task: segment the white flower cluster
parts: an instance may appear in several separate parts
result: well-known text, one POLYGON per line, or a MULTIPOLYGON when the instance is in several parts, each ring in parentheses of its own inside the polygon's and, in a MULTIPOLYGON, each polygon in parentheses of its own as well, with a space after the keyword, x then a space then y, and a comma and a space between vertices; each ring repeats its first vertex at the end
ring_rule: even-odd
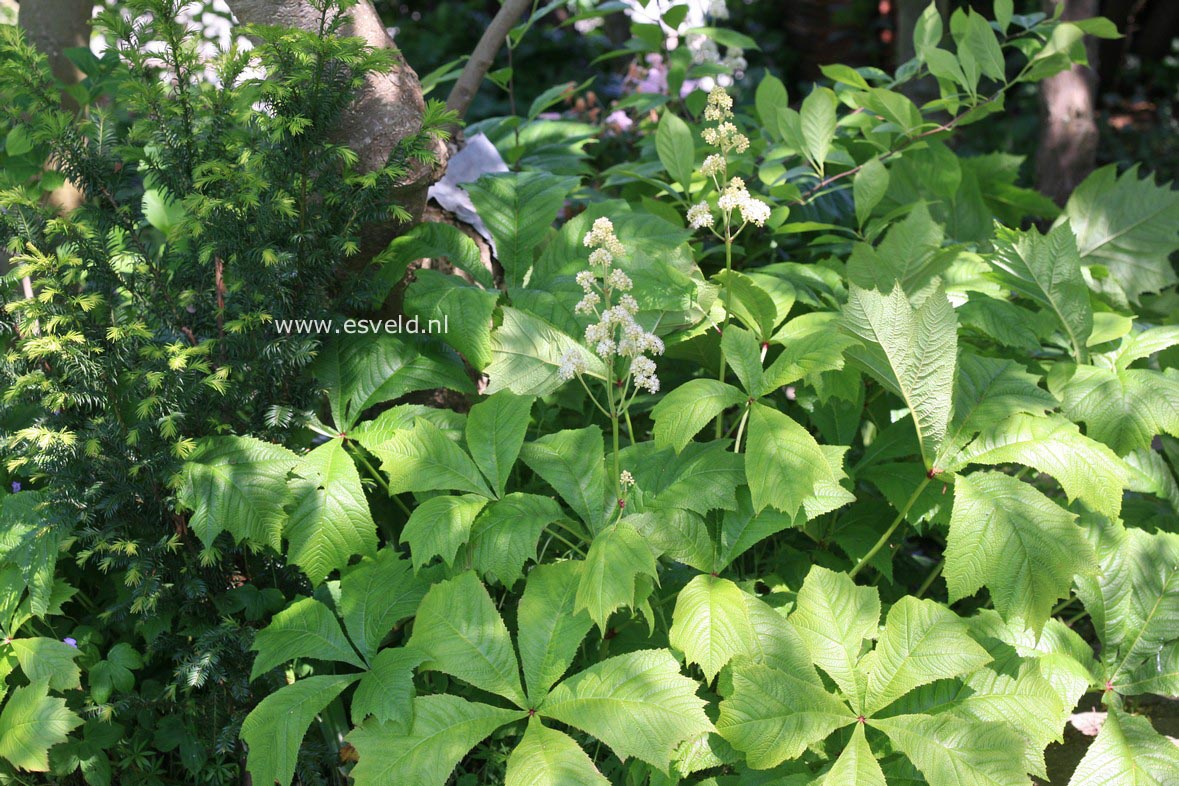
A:
POLYGON ((752 223, 758 226, 763 226, 770 214, 770 208, 768 204, 751 196, 746 187, 742 178, 734 177, 730 181, 718 199, 717 206, 728 215, 735 209, 740 212, 743 222, 752 223))
POLYGON ((705 14, 715 20, 727 20, 730 15, 726 0, 709 0, 705 14))
MULTIPOLYGON (((625 249, 615 234, 613 224, 607 217, 597 218, 583 243, 592 250, 589 257, 591 269, 580 271, 575 278, 585 294, 574 310, 579 314, 595 314, 599 320, 586 327, 584 340, 599 356, 608 361, 616 357, 632 359, 629 370, 636 387, 654 393, 659 390, 659 379, 655 376, 656 366, 649 354, 660 355, 664 350, 664 344, 657 336, 643 329, 634 319, 640 308, 635 298, 628 294, 634 283, 623 270, 612 266, 615 258, 625 253, 625 249)), ((566 381, 585 371, 584 358, 576 348, 563 355, 558 371, 559 378, 566 381)))
POLYGON ((635 480, 632 474, 629 470, 623 470, 620 474, 620 485, 625 488, 635 485, 635 480))
MULTIPOLYGON (((763 227, 770 214, 770 206, 765 202, 750 195, 743 180, 737 177, 727 178, 728 154, 732 152, 740 154, 748 149, 749 141, 731 121, 733 117, 733 100, 723 88, 718 86, 710 92, 704 114, 704 120, 718 124, 702 130, 702 137, 706 143, 718 148, 720 152, 708 154, 701 167, 701 173, 711 180, 719 193, 716 206, 722 214, 727 233, 732 226, 734 213, 740 215, 742 225, 751 223, 763 227)), ((688 224, 693 229, 713 228, 715 220, 710 203, 701 201, 688 208, 687 217, 688 224)))

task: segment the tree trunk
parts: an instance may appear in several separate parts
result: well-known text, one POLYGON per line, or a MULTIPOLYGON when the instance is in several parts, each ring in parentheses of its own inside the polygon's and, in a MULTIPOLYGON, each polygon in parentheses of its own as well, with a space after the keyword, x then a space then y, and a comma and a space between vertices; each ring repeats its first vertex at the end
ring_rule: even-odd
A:
MULTIPOLYGON (((1097 53, 1091 38, 1086 43, 1092 67, 1075 66, 1042 82, 1041 95, 1043 118, 1040 144, 1037 156, 1037 188, 1062 206, 1075 188, 1095 168, 1098 140, 1098 130, 1095 111, 1097 79, 1095 70, 1097 53)), ((1054 3, 1065 2, 1064 20, 1077 20, 1097 16, 1098 0, 1045 0, 1046 11, 1052 14, 1054 3)))

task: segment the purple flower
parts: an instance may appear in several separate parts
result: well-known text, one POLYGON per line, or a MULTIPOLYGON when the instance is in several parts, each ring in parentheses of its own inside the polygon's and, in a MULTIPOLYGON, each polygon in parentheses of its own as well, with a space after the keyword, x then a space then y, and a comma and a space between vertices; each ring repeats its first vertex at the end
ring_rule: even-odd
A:
POLYGON ((72 647, 77 648, 77 640, 72 637, 64 637, 63 642, 72 647))
POLYGON ((14 481, 11 483, 12 493, 16 493, 21 491, 21 485, 19 481, 14 481))

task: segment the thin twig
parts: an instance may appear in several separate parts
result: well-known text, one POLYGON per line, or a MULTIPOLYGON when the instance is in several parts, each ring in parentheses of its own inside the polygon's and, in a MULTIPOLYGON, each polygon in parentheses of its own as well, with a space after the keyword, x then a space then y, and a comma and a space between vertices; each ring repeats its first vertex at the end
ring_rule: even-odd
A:
POLYGON ((532 0, 505 0, 480 39, 454 85, 447 99, 447 108, 457 113, 460 119, 464 117, 479 88, 511 30, 525 10, 530 7, 532 0))

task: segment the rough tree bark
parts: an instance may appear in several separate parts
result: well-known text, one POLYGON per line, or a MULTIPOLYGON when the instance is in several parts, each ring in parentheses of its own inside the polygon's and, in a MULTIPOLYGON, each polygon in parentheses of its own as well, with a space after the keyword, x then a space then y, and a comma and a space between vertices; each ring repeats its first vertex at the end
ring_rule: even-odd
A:
MULTIPOLYGON (((1086 44, 1092 67, 1075 66, 1042 82, 1040 91, 1043 113, 1041 136, 1037 157, 1037 188, 1060 205, 1064 204, 1076 186, 1095 168, 1099 132, 1095 110, 1097 83, 1096 68, 1097 49, 1090 38, 1086 44)), ((1056 4, 1065 3, 1063 18, 1069 21, 1098 16, 1099 0, 1045 0, 1045 10, 1051 14, 1056 4)))

